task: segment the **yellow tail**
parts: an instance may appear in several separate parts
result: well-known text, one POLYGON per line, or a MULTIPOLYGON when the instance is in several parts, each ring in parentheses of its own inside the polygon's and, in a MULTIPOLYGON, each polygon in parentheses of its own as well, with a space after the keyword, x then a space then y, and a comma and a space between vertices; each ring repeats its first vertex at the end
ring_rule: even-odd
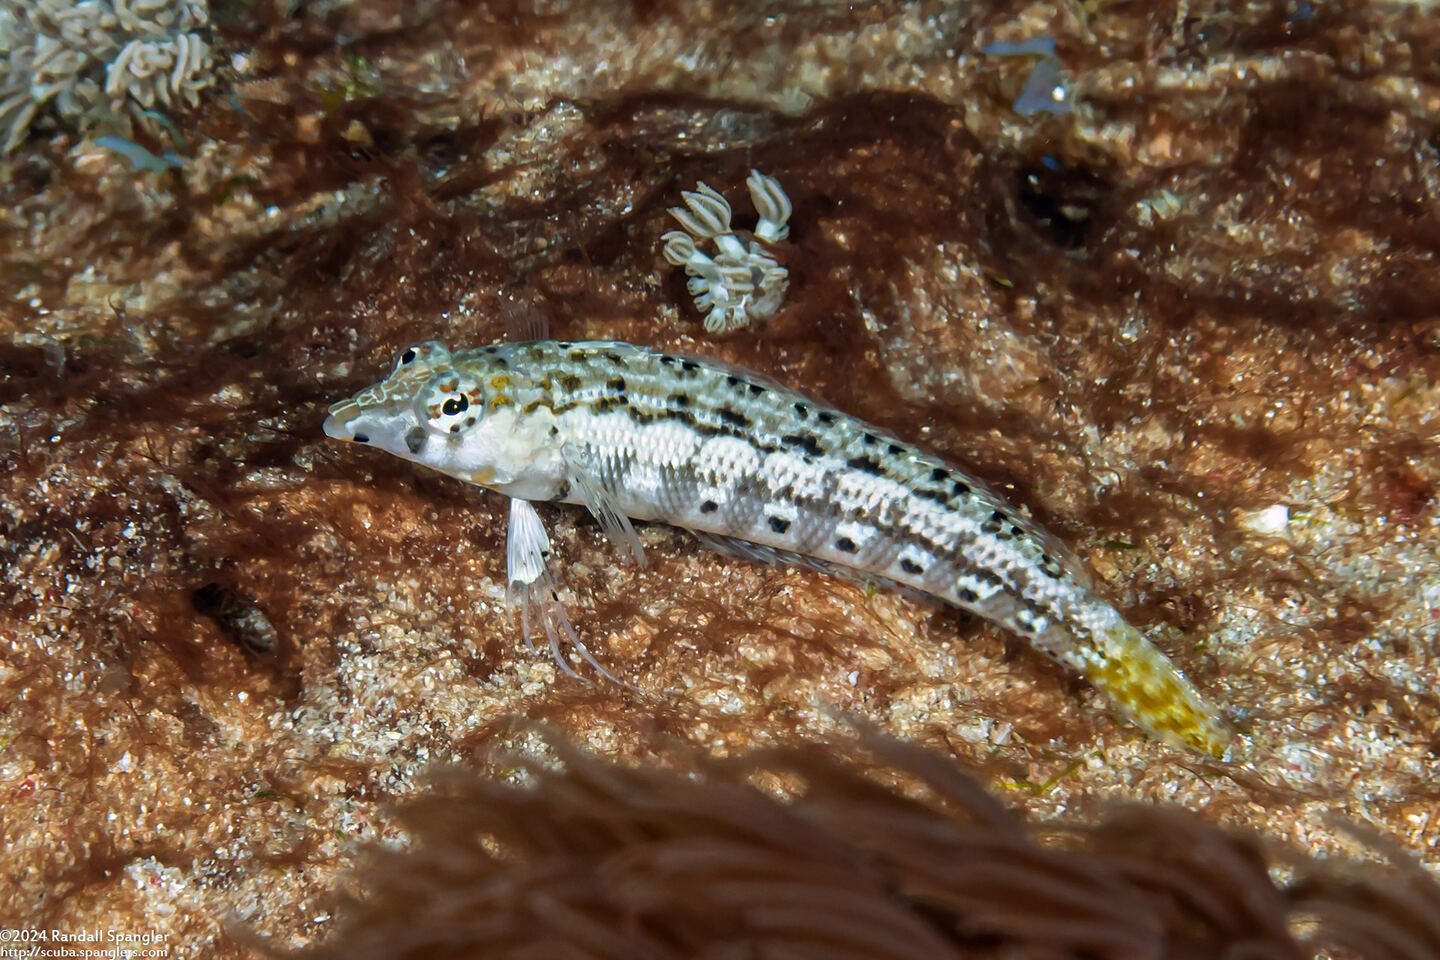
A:
POLYGON ((1091 682, 1109 696, 1147 730, 1171 742, 1199 750, 1218 758, 1224 757, 1234 735, 1213 707, 1206 702, 1167 657, 1144 638, 1134 627, 1121 621, 1104 628, 1097 637, 1098 655, 1084 671, 1091 682))

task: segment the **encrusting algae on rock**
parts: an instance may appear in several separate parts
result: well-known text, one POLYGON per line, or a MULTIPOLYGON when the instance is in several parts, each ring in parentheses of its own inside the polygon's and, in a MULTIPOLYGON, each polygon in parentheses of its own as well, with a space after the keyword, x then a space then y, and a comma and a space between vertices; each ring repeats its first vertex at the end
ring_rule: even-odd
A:
MULTIPOLYGON (((223 918, 241 915, 281 948, 324 935, 318 898, 365 838, 391 839, 386 802, 409 795, 426 765, 489 748, 539 754, 499 718, 538 717, 628 770, 679 737, 712 756, 810 741, 839 756, 835 710, 956 759, 1040 825, 1169 800, 1264 840, 1287 837, 1323 859, 1361 855, 1340 819, 1392 838, 1432 872, 1439 863, 1440 579, 1440 272, 1433 90, 1440 21, 1420 5, 1195 5, 1112 4, 1086 20, 1071 7, 949 4, 572 4, 559 30, 552 6, 358 3, 212 4, 217 78, 194 111, 160 108, 193 147, 163 176, 138 176, 122 156, 75 141, 87 128, 49 101, 4 167, 0 455, 5 492, 0 648, 10 903, 45 927, 159 929, 209 957, 250 957, 223 918), (405 344, 436 337, 458 349, 504 339, 497 316, 518 288, 545 305, 560 338, 616 340, 708 355, 763 372, 972 470, 1096 568, 1096 588, 1244 730, 1230 771, 1112 723, 1095 689, 997 625, 813 574, 747 565, 684 547, 680 529, 636 523, 652 567, 620 564, 583 510, 538 504, 579 633, 603 663, 646 695, 553 677, 503 624, 505 501, 394 457, 326 439, 323 408, 377 380, 405 344), (702 180, 732 203, 737 238, 757 222, 744 182, 752 166, 778 177, 796 203, 790 237, 772 248, 791 285, 776 316, 707 347, 684 272, 660 256, 671 208, 702 180), (1014 105, 1033 63, 981 52, 1044 31, 1056 38, 1075 112, 1022 116, 1014 105), (212 583, 270 620, 277 642, 195 599, 212 583)), ((1214 883, 1218 916, 1241 936, 1256 929, 1235 883, 1214 883)), ((132 139, 159 154, 177 142, 139 132, 132 139)))

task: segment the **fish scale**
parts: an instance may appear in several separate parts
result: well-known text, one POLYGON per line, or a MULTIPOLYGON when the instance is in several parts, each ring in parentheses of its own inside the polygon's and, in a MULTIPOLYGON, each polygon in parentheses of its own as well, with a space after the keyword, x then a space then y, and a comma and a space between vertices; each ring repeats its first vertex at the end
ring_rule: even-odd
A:
POLYGON ((979 614, 1025 637, 1043 652, 1086 676, 1142 725, 1161 736, 1220 756, 1230 736, 1221 721, 1172 663, 1088 586, 1081 564, 1058 541, 1015 510, 977 478, 895 436, 752 372, 710 360, 670 355, 623 343, 548 341, 500 344, 454 352, 435 342, 410 349, 388 379, 333 407, 325 432, 341 439, 357 439, 432 468, 526 501, 549 500, 586 504, 623 543, 628 518, 678 525, 752 557, 803 562, 820 569, 894 585, 979 614))

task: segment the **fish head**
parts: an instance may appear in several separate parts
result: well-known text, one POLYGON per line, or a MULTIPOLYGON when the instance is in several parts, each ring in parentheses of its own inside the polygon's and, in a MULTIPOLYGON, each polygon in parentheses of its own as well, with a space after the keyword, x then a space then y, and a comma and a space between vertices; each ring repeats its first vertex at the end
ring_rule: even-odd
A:
POLYGON ((528 499, 546 499, 562 481, 559 446, 545 420, 549 408, 523 410, 516 397, 524 392, 506 368, 504 357, 489 349, 453 352, 436 340, 409 346, 398 355, 389 377, 330 407, 322 429, 332 439, 361 443, 465 481, 528 499))

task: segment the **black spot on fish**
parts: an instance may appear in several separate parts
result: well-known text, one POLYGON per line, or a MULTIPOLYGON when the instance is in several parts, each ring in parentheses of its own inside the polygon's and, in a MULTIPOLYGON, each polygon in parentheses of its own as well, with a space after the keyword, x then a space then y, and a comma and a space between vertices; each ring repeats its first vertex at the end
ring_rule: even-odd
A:
MULTIPOLYGON (((665 419, 684 421, 697 434, 704 437, 728 436, 743 440, 758 452, 766 454, 780 451, 782 448, 776 444, 767 443, 757 439, 745 431, 728 425, 721 425, 703 422, 687 414, 672 412, 665 415, 665 419)), ((656 416, 647 418, 647 421, 662 419, 656 416)))
POLYGON ((799 448, 814 456, 821 456, 823 452, 816 437, 806 434, 788 434, 781 437, 782 443, 799 448))
POLYGON ((835 545, 838 550, 849 553, 856 553, 858 549, 856 543, 850 538, 846 537, 842 537, 835 540, 835 545))
POLYGON ((879 462, 873 458, 869 457, 854 457, 847 461, 848 467, 866 472, 876 476, 883 476, 884 472, 883 468, 879 462))
POLYGON ((699 364, 689 360, 683 360, 680 365, 685 372, 692 373, 699 371, 699 364))
POLYGON ((774 532, 782 534, 788 530, 792 522, 782 517, 771 516, 768 520, 769 526, 774 532))
POLYGON ((748 384, 748 389, 751 395, 757 397, 762 395, 767 391, 764 387, 757 384, 748 384))
POLYGON ((949 472, 943 468, 936 468, 931 471, 930 477, 931 481, 938 483, 945 481, 949 477, 949 472))
POLYGON ((1024 533, 1021 527, 1012 525, 1010 532, 1012 536, 1018 538, 1023 537, 1024 533))
POLYGON ((926 489, 917 489, 912 492, 917 497, 931 500, 941 504, 949 504, 950 497, 944 490, 926 489))
POLYGON ((408 431, 404 437, 407 448, 412 455, 418 455, 424 447, 427 439, 427 433, 422 427, 415 427, 408 431))
POLYGON ((879 437, 871 433, 868 432, 864 433, 862 438, 865 444, 872 445, 879 443, 879 437))
POLYGON ((668 401, 675 406, 684 407, 688 407, 692 401, 691 397, 687 394, 683 393, 674 393, 668 396, 668 401))
POLYGON ((968 496, 971 492, 971 487, 967 484, 961 481, 955 481, 952 486, 952 491, 955 496, 968 496))
POLYGON ((797 401, 794 405, 794 410, 801 419, 808 419, 809 407, 805 404, 797 401))
POLYGON ((562 375, 559 382, 566 391, 575 391, 579 389, 581 385, 581 379, 577 376, 572 374, 562 375))
POLYGON ((620 365, 624 365, 625 361, 624 356, 612 351, 607 351, 601 354, 606 359, 615 364, 620 365))
POLYGON ((615 377, 607 380, 607 389, 623 393, 627 387, 626 380, 622 377, 615 377))
POLYGON ((718 508, 718 504, 712 500, 707 500, 701 503, 700 509, 702 513, 710 513, 715 512, 718 508))
POLYGON ((730 374, 727 378, 727 384, 732 387, 743 387, 743 381, 738 377, 730 374))
POLYGON ((356 432, 353 436, 354 441, 364 444, 370 442, 370 438, 365 434, 356 432))
POLYGON ((826 411, 822 411, 817 414, 817 420, 824 425, 828 426, 833 425, 836 421, 835 415, 826 411))
POLYGON ((914 575, 922 574, 924 571, 923 567, 907 558, 901 558, 899 565, 904 572, 914 575))
POLYGON ((673 365, 678 362, 677 358, 667 355, 663 355, 658 358, 662 364, 669 365, 673 365))
POLYGON ((1007 518, 1003 512, 996 511, 991 514, 990 518, 981 524, 981 528, 982 532, 993 535, 999 533, 1003 524, 1006 522, 1007 518))
POLYGON ((889 444, 888 451, 891 456, 898 457, 904 455, 906 452, 905 448, 896 444, 889 444))
POLYGON ((958 597, 962 602, 972 604, 978 602, 979 598, 977 593, 973 590, 968 588, 962 588, 958 593, 958 597))
POLYGON ((728 408, 720 408, 717 413, 721 420, 731 425, 740 429, 747 429, 752 425, 752 421, 743 415, 735 411, 728 408))

